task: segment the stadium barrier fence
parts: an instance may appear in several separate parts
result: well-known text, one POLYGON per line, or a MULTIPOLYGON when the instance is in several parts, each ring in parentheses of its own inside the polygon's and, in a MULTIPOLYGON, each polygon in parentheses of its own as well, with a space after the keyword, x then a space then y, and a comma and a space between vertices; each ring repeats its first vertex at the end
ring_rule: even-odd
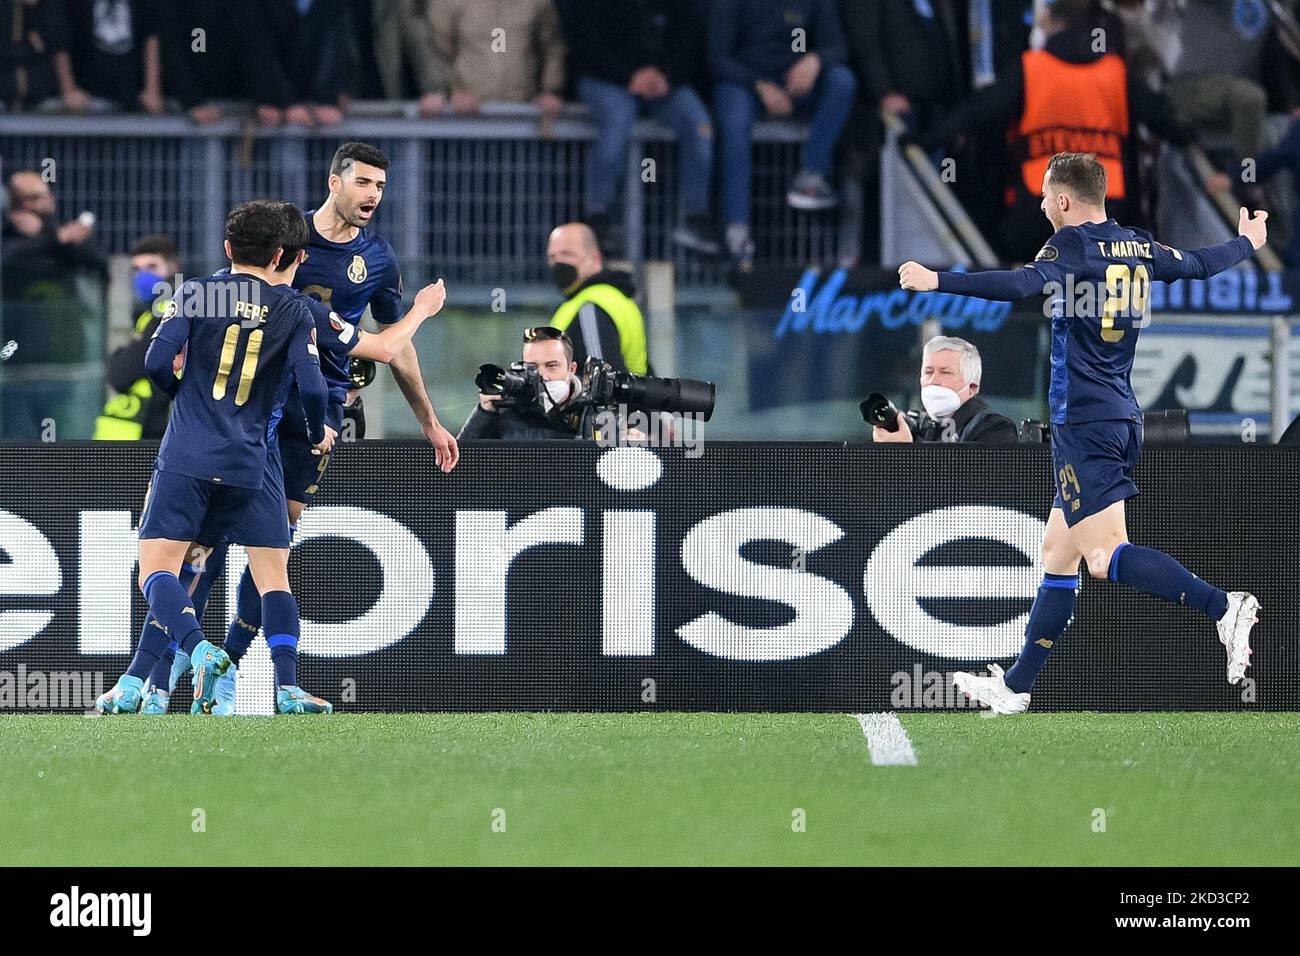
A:
MULTIPOLYGON (((508 288, 517 303, 551 303, 554 294, 545 259, 546 236, 555 225, 581 217, 586 148, 596 133, 584 107, 571 107, 553 121, 544 121, 531 105, 487 104, 479 116, 425 120, 378 114, 362 103, 342 125, 330 129, 266 128, 233 118, 201 128, 180 117, 15 115, 0 117, 0 155, 5 173, 28 167, 49 174, 61 215, 72 219, 85 209, 97 215, 97 235, 106 252, 122 254, 144 233, 174 234, 190 268, 211 271, 223 265, 222 242, 225 213, 235 202, 272 196, 314 207, 325 195, 328 163, 338 143, 361 138, 382 147, 393 161, 387 198, 374 217, 377 230, 391 241, 403 264, 406 286, 414 289, 440 275, 459 295, 488 302, 493 289, 508 288)), ((677 199, 676 153, 672 131, 652 120, 639 120, 634 129, 622 182, 626 254, 636 267, 643 261, 673 261, 684 301, 726 298, 726 266, 683 253, 671 242, 677 199)), ((784 195, 797 168, 806 127, 793 122, 763 121, 754 130, 753 211, 759 266, 837 261, 838 216, 810 215, 787 208, 784 195)))

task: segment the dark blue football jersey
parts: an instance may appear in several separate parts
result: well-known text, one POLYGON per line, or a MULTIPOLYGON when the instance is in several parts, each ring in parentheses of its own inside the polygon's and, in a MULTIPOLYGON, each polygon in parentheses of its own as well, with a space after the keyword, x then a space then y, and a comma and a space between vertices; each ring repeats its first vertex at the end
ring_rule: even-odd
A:
MULTIPOLYGON (((351 242, 337 243, 324 239, 313 224, 313 210, 305 213, 309 231, 309 241, 306 260, 299 266, 293 283, 295 288, 327 305, 345 321, 355 326, 360 320, 368 304, 376 322, 385 325, 396 322, 401 318, 402 290, 399 265, 395 253, 387 241, 363 227, 351 242)), ((347 356, 328 353, 322 356, 322 371, 333 393, 336 386, 348 387, 350 362, 347 356)))
POLYGON ((1049 404, 1052 424, 1079 423, 1106 420, 1140 420, 1141 412, 1130 382, 1138 334, 1146 322, 1151 281, 1178 278, 1187 272, 1181 267, 1183 253, 1156 242, 1147 231, 1119 225, 1114 219, 1065 227, 1055 233, 1029 266, 1043 275, 1050 302, 1052 322, 1049 404))
POLYGON ((177 290, 151 343, 147 364, 171 357, 186 349, 185 365, 158 457, 159 469, 238 487, 259 488, 266 461, 268 425, 291 377, 321 376, 312 316, 302 296, 286 286, 275 286, 245 272, 190 280, 177 290))
POLYGON ((1061 425, 1111 420, 1137 421, 1141 413, 1130 383, 1137 337, 1146 317, 1152 280, 1205 279, 1245 261, 1255 253, 1251 241, 1244 236, 1201 249, 1180 251, 1156 242, 1149 233, 1108 220, 1063 227, 1052 236, 1033 262, 1020 269, 972 273, 938 272, 937 292, 1006 301, 1047 294, 1052 322, 1051 370, 1049 392, 1051 423, 1061 425))
MULTIPOLYGON (((360 341, 360 330, 323 303, 302 293, 297 293, 308 309, 314 323, 315 339, 320 354, 322 373, 327 363, 346 364, 352 351, 360 341)), ((292 380, 285 381, 281 394, 277 398, 269 431, 274 434, 280 421, 286 412, 306 421, 292 380)), ((327 379, 329 406, 326 423, 338 431, 342 423, 342 410, 348 390, 348 385, 331 382, 327 379)))

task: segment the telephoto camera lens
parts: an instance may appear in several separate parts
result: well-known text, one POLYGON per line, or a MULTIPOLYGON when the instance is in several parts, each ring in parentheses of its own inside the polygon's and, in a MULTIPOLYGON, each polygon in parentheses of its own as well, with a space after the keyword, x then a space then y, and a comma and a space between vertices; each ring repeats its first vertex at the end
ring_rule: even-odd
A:
POLYGON ((896 432, 898 428, 897 418, 900 413, 888 398, 879 393, 872 393, 860 403, 859 407, 864 420, 871 426, 878 427, 889 432, 896 432))

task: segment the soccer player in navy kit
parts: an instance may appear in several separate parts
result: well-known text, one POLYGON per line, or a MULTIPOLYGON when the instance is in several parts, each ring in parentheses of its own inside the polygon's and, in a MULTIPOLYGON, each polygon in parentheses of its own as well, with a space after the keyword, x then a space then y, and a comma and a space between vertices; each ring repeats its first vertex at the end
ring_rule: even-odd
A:
POLYGON ((291 375, 299 390, 305 429, 317 454, 327 453, 335 436, 325 425, 329 393, 320 371, 313 320, 303 299, 289 288, 297 265, 306 242, 305 222, 290 204, 261 200, 239 205, 227 215, 225 248, 232 263, 231 273, 186 282, 170 302, 146 355, 146 372, 154 384, 173 398, 173 410, 159 452, 140 521, 139 580, 153 620, 127 671, 95 704, 100 713, 133 713, 140 708, 144 681, 171 637, 190 656, 195 672, 193 713, 210 711, 216 678, 230 666, 226 654, 203 637, 190 596, 177 578, 193 542, 214 544, 223 537, 247 547, 252 574, 263 596, 263 615, 272 641, 296 639, 299 627, 297 603, 289 591, 286 569, 289 538, 281 483, 265 489, 268 425, 285 380, 291 375))
MULTIPOLYGON (((357 328, 318 300, 299 294, 313 316, 322 366, 344 364, 351 355, 387 364, 406 347, 425 320, 439 313, 445 301, 445 289, 441 279, 417 292, 411 310, 399 321, 374 334, 357 328)), ((276 705, 278 713, 333 713, 332 704, 302 690, 296 682, 297 647, 284 641, 273 650, 273 663, 276 668, 276 705)), ((155 664, 140 713, 155 716, 167 713, 172 691, 182 674, 190 668, 188 660, 172 642, 155 664)), ((191 593, 196 618, 201 620, 213 583, 225 563, 226 545, 224 541, 198 564, 187 562, 179 578, 191 593)), ((285 474, 279 443, 279 428, 288 391, 287 381, 270 419, 266 471, 281 475, 285 474)), ((238 615, 223 648, 237 667, 256 632, 238 615)), ((227 716, 235 713, 234 665, 218 678, 212 714, 227 716)), ((240 589, 250 591, 260 608, 261 598, 248 571, 240 589)), ((326 421, 337 421, 336 404, 341 406, 342 399, 331 393, 331 412, 326 421)), ((201 553, 209 550, 196 542, 195 548, 201 553)), ((281 506, 287 504, 282 494, 278 500, 281 506)), ((269 475, 263 493, 273 479, 269 475)), ((245 605, 250 598, 241 592, 245 605)))
POLYGON ((1052 343, 1049 397, 1056 492, 1041 550, 1045 576, 1029 615, 1024 649, 1009 672, 990 664, 991 677, 955 673, 955 686, 996 713, 1020 713, 1028 708, 1032 684, 1072 618, 1081 558, 1094 578, 1114 580, 1201 611, 1214 622, 1226 651, 1228 683, 1239 684, 1250 661, 1249 635, 1260 606, 1248 592, 1227 593, 1201 580, 1164 552, 1128 543, 1123 502, 1139 492, 1131 478, 1142 444, 1141 412, 1129 383, 1137 336, 1145 316, 1150 281, 1210 277, 1249 258, 1266 243, 1266 213, 1241 209, 1238 238, 1214 246, 1185 252, 1157 243, 1148 232, 1119 225, 1105 213, 1106 171, 1092 154, 1062 153, 1053 157, 1044 178, 1042 209, 1056 231, 1033 262, 1018 270, 966 274, 932 271, 912 261, 899 267, 901 288, 1009 300, 1047 293, 1052 308, 1052 343))
MULTIPOLYGON (((392 246, 367 228, 385 190, 388 159, 377 148, 361 143, 344 143, 331 160, 328 200, 308 215, 308 255, 295 274, 294 287, 330 308, 335 314, 331 321, 351 334, 367 308, 382 327, 398 323, 402 298, 400 272, 392 246)), ((358 354, 387 361, 431 444, 443 471, 450 471, 459 458, 455 438, 439 423, 427 395, 410 335, 399 350, 371 355, 367 350, 386 341, 383 335, 371 337, 357 329, 357 340, 367 342, 358 354)), ((280 427, 277 432, 292 537, 304 508, 317 493, 330 456, 313 456, 303 428, 280 427)), ((345 402, 352 397, 349 349, 330 348, 329 330, 318 324, 322 371, 330 389, 329 425, 342 433, 345 402)), ((262 627, 261 599, 250 574, 246 571, 239 585, 236 611, 223 646, 237 663, 262 627)), ((188 666, 183 656, 170 660, 165 654, 154 675, 146 713, 166 713, 168 691, 188 666)), ((194 589, 195 600, 204 603, 223 564, 221 552, 205 564, 187 564, 186 577, 199 577, 194 589)), ((216 714, 233 714, 236 670, 232 668, 218 681, 216 714)), ((311 695, 293 702, 305 712, 329 713, 332 708, 311 695)), ((286 421, 297 421, 300 415, 297 397, 291 392, 285 407, 286 421)))

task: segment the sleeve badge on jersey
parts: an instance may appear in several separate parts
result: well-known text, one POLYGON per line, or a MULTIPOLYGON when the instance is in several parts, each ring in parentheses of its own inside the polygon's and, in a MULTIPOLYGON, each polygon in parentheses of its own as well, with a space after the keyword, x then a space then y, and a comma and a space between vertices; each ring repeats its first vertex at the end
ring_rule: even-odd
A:
POLYGON ((341 342, 345 344, 349 343, 353 337, 355 330, 355 326, 345 321, 336 312, 330 312, 330 323, 332 328, 338 333, 338 337, 341 342))
POLYGON ((1049 243, 1043 246, 1035 257, 1035 261, 1042 261, 1046 262, 1056 260, 1059 256, 1059 251, 1049 243))
POLYGON ((167 303, 162 312, 160 321, 164 322, 176 315, 178 311, 178 306, 175 299, 171 299, 167 303))
POLYGON ((1181 261, 1183 259, 1183 255, 1179 250, 1161 243, 1157 242, 1157 245, 1171 253, 1175 258, 1181 261))

